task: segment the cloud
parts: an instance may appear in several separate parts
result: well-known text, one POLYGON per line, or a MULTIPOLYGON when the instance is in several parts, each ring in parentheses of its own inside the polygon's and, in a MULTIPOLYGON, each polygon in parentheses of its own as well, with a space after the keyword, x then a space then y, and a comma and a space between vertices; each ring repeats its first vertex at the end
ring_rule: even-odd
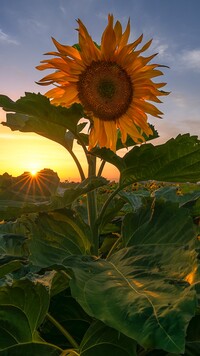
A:
POLYGON ((48 28, 47 24, 44 23, 33 18, 22 18, 24 19, 19 19, 18 21, 20 25, 23 29, 26 28, 26 32, 33 33, 39 33, 43 32, 48 28))
POLYGON ((0 43, 5 44, 10 44, 19 45, 19 42, 13 38, 9 35, 4 32, 0 29, 0 43))
POLYGON ((59 8, 62 13, 62 15, 63 13, 65 17, 67 12, 65 8, 62 4, 59 6, 59 8))
POLYGON ((158 53, 160 59, 164 61, 163 65, 164 64, 168 65, 174 61, 174 55, 172 55, 172 46, 170 42, 168 43, 162 39, 161 39, 157 37, 153 38, 152 44, 150 48, 151 52, 158 53))
POLYGON ((187 96, 181 93, 174 93, 171 98, 171 100, 175 103, 176 107, 184 109, 188 107, 188 103, 187 96))
POLYGON ((186 68, 195 70, 196 71, 200 71, 200 49, 196 49, 184 51, 183 52, 180 59, 181 62, 186 68))
POLYGON ((169 47, 168 44, 164 43, 166 44, 162 43, 162 41, 160 39, 156 38, 154 38, 153 41, 152 45, 153 49, 154 50, 159 53, 160 56, 165 56, 169 47))

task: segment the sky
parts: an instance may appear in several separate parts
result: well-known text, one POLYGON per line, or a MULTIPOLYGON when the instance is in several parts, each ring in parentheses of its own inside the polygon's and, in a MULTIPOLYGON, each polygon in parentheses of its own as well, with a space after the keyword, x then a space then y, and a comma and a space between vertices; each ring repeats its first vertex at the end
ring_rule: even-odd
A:
MULTIPOLYGON (((90 0, 0 0, 0 94, 6 95, 15 101, 26 92, 44 93, 48 89, 34 83, 44 75, 35 68, 44 57, 43 53, 55 50, 51 37, 63 44, 72 45, 77 42, 77 18, 81 19, 96 42, 100 43, 101 35, 107 24, 108 13, 114 14, 114 19, 120 21, 124 29, 130 16, 131 28, 130 43, 144 33, 144 44, 152 37, 153 41, 148 54, 158 53, 155 62, 171 67, 163 70, 165 76, 159 80, 167 82, 165 89, 171 92, 169 96, 163 98, 163 103, 156 106, 164 113, 163 119, 149 117, 149 122, 153 124, 161 136, 152 143, 160 144, 179 134, 188 133, 200 136, 200 25, 199 21, 200 7, 200 0, 194 0, 90 0)), ((15 176, 34 169, 50 168, 57 172, 61 180, 79 180, 78 172, 72 159, 63 147, 51 141, 33 133, 20 133, 0 125, 0 174, 7 172, 15 176)), ((117 178, 117 171, 109 165, 103 174, 112 180, 117 178)), ((0 108, 0 122, 6 121, 6 114, 0 108)), ((77 145, 76 152, 84 163, 80 149, 77 145)))

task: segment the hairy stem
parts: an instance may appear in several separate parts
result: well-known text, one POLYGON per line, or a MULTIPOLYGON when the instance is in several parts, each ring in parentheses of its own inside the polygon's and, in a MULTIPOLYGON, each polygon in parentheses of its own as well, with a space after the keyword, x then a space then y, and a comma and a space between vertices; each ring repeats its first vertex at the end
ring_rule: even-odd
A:
POLYGON ((70 343, 75 349, 79 349, 79 345, 77 343, 74 339, 69 333, 66 329, 64 329, 62 325, 48 313, 47 314, 46 316, 52 324, 63 334, 70 343))
MULTIPOLYGON (((96 224, 97 214, 97 204, 96 189, 92 191, 87 193, 87 200, 88 216, 88 220, 91 231, 92 239, 92 253, 96 255, 98 255, 99 242, 98 239, 98 228, 96 224)), ((88 157, 88 176, 89 178, 95 176, 96 176, 96 157, 89 154, 88 157)))
POLYGON ((118 186, 118 188, 111 194, 110 195, 106 201, 105 202, 99 214, 97 222, 98 226, 102 225, 101 224, 101 222, 106 210, 108 207, 110 203, 114 197, 114 196, 118 194, 118 193, 122 188, 118 186))
POLYGON ((104 167, 106 163, 106 162, 104 159, 101 163, 100 168, 99 166, 99 170, 97 176, 100 177, 104 168, 104 167))
POLYGON ((81 165, 78 159, 72 150, 69 150, 66 146, 67 151, 69 152, 73 159, 78 169, 80 175, 81 181, 85 180, 85 176, 81 165))
POLYGON ((105 258, 108 259, 110 257, 115 249, 121 241, 122 239, 121 235, 119 238, 118 236, 118 238, 112 246, 109 252, 108 253, 107 257, 105 258))

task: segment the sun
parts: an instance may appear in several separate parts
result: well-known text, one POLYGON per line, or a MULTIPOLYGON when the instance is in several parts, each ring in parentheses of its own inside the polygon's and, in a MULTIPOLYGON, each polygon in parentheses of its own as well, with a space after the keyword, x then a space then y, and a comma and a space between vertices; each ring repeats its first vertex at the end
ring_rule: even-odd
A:
POLYGON ((37 171, 36 169, 32 169, 30 172, 30 173, 32 177, 36 177, 38 172, 37 171))
POLYGON ((39 171, 40 171, 40 167, 39 163, 35 162, 31 162, 27 165, 29 166, 27 167, 30 174, 30 176, 34 177, 33 178, 37 176, 39 171))

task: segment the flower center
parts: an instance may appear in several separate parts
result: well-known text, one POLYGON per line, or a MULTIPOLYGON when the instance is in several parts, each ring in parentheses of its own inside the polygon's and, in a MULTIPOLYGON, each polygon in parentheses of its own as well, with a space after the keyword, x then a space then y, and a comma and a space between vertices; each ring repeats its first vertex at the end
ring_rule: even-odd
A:
POLYGON ((112 81, 102 80, 99 84, 98 91, 101 97, 111 99, 113 96, 115 92, 115 86, 113 82, 112 81))
POLYGON ((127 73, 121 66, 114 62, 102 61, 94 61, 79 75, 78 88, 78 92, 79 98, 83 105, 85 110, 101 120, 108 121, 114 121, 125 114, 131 103, 133 95, 133 85, 130 77, 127 73))

